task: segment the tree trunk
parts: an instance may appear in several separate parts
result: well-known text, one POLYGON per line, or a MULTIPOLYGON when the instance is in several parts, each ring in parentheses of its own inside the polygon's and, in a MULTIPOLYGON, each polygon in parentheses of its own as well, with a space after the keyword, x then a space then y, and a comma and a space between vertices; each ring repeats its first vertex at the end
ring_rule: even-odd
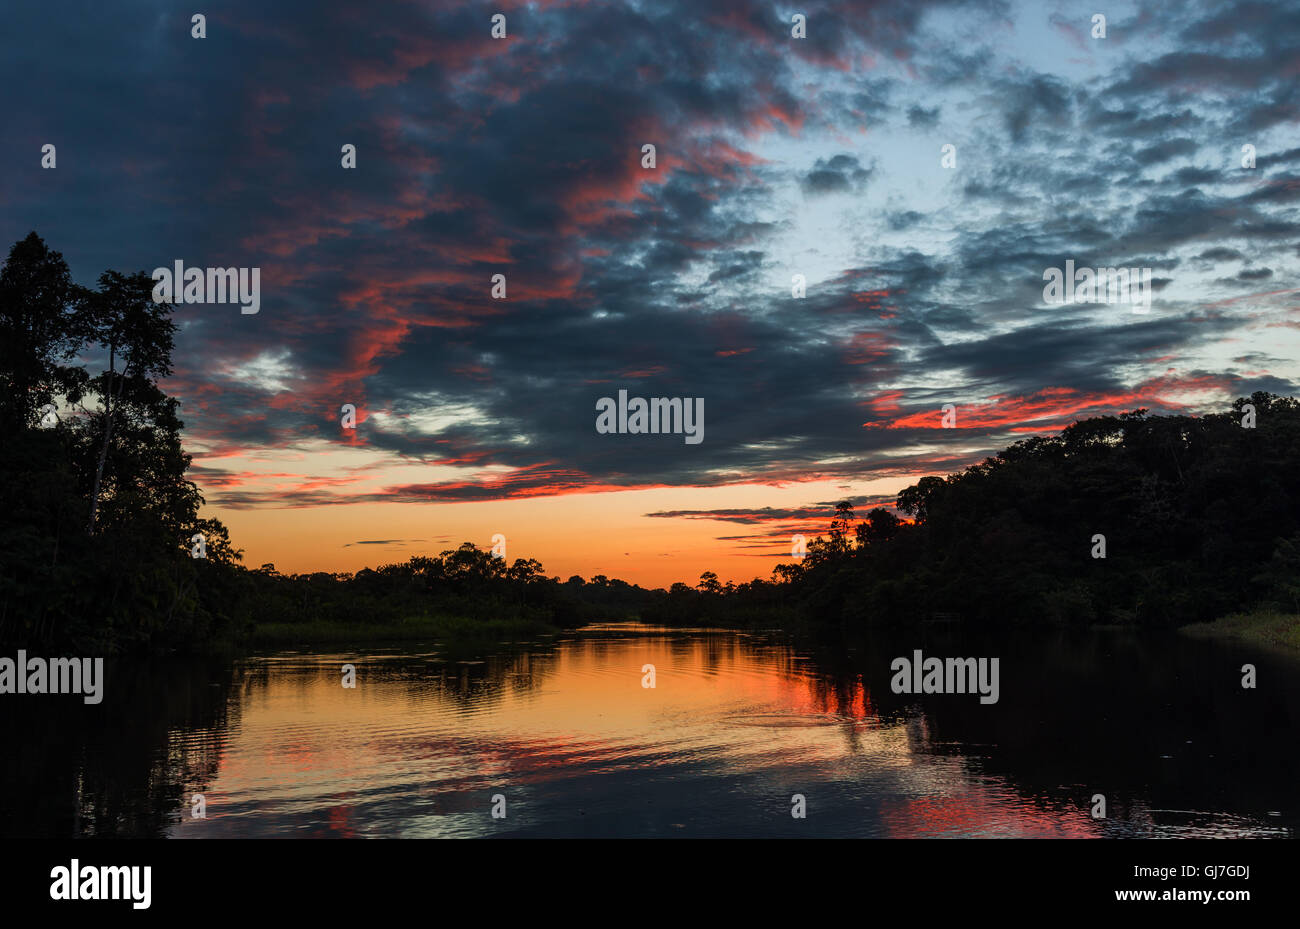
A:
POLYGON ((111 438, 115 409, 113 405, 113 389, 115 358, 115 345, 110 344, 110 354, 109 383, 104 393, 105 413, 105 425, 103 439, 98 459, 91 497, 90 515, 87 531, 89 536, 94 534, 103 473, 111 438))

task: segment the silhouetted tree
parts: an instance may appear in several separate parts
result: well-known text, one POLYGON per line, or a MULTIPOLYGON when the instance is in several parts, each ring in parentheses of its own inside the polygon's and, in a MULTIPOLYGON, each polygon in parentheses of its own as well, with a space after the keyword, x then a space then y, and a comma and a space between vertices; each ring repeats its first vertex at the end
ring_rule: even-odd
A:
POLYGON ((51 250, 34 231, 12 247, 0 273, 0 427, 7 436, 36 423, 40 409, 62 395, 73 394, 84 382, 85 372, 70 364, 84 344, 81 305, 85 293, 72 282, 69 270, 61 254, 51 250))

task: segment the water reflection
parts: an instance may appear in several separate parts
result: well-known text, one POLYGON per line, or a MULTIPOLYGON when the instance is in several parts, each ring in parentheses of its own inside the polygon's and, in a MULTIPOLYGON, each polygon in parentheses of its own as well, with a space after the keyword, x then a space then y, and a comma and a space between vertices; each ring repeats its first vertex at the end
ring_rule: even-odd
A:
POLYGON ((1238 651, 1182 639, 1094 633, 1017 636, 1015 646, 942 627, 847 641, 793 642, 782 637, 612 625, 590 628, 544 643, 502 643, 491 655, 457 656, 435 647, 331 654, 284 654, 246 659, 218 670, 203 666, 133 675, 135 701, 105 701, 107 725, 88 729, 76 706, 61 707, 64 738, 22 734, 42 762, 33 773, 5 763, 5 794, 29 789, 42 798, 39 808, 0 819, 4 834, 166 834, 177 837, 244 836, 1007 836, 1294 835, 1300 754, 1294 735, 1300 706, 1292 665, 1259 656, 1261 688, 1241 691, 1238 651), (975 696, 897 696, 889 690, 889 661, 918 647, 929 654, 1000 656, 1002 700, 988 707, 975 696), (1107 795, 1108 819, 1094 820, 1088 812, 1095 792, 1107 795), (207 820, 189 818, 192 794, 206 798, 207 820), (791 818, 792 795, 806 797, 807 819, 791 818), (357 688, 340 686, 345 662, 356 667, 357 688), (505 796, 506 818, 492 819, 492 797, 505 796), (644 664, 656 666, 656 687, 642 687, 644 664))

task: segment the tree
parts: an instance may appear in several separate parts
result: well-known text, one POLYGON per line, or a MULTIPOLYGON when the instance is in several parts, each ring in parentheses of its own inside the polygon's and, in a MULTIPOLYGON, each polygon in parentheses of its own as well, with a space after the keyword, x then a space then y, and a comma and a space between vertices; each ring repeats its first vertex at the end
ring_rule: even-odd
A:
POLYGON ((941 495, 945 487, 944 479, 933 476, 927 476, 920 479, 917 484, 909 487, 900 492, 897 499, 897 508, 902 512, 912 517, 919 523, 927 522, 932 505, 941 495))
POLYGON ((112 650, 163 642, 175 645, 200 642, 220 624, 231 621, 242 594, 234 564, 240 557, 219 520, 198 518, 203 497, 186 475, 191 460, 182 447, 178 399, 166 395, 159 383, 170 371, 174 328, 169 305, 153 303, 150 276, 105 271, 95 292, 74 285, 62 257, 33 234, 14 245, 0 273, 0 422, 7 431, 0 452, 0 513, 0 638, 112 650), (56 401, 79 408, 82 414, 49 425, 38 421, 41 407, 56 401), (107 365, 97 378, 75 363, 79 355, 107 365), (191 537, 202 532, 206 557, 190 558, 191 537))
POLYGON ((831 521, 828 538, 824 540, 818 539, 810 548, 810 555, 814 564, 826 560, 837 560, 848 554, 851 550, 850 534, 854 531, 854 509, 851 501, 845 500, 837 503, 835 507, 835 513, 831 521))
POLYGON ((542 564, 535 559, 516 559, 506 574, 507 579, 513 582, 526 585, 545 579, 544 568, 542 564))
MULTIPOLYGON (((100 289, 86 300, 85 328, 91 342, 108 350, 108 368, 89 385, 100 401, 96 418, 97 453, 90 492, 88 534, 95 533, 106 466, 118 423, 125 423, 142 429, 157 428, 164 443, 179 433, 180 424, 175 415, 176 402, 163 393, 156 382, 170 373, 175 324, 170 317, 171 305, 152 301, 153 279, 143 272, 128 276, 110 270, 99 277, 100 289)), ((118 491, 125 486, 119 473, 118 491)), ((179 452, 179 438, 174 445, 179 452)))
POLYGON ((1254 582, 1265 585, 1266 596, 1283 609, 1300 615, 1300 532, 1287 539, 1279 539, 1275 550, 1261 572, 1253 578, 1254 582))
POLYGON ((69 269, 60 253, 50 250, 34 231, 12 247, 0 274, 0 427, 7 436, 36 423, 40 409, 60 395, 75 395, 85 379, 84 371, 67 363, 74 359, 84 344, 80 307, 85 293, 72 282, 69 269))
POLYGON ((892 512, 884 508, 877 507, 869 511, 865 522, 859 525, 857 534, 859 547, 863 547, 867 545, 887 542, 896 536, 901 525, 899 518, 892 512))

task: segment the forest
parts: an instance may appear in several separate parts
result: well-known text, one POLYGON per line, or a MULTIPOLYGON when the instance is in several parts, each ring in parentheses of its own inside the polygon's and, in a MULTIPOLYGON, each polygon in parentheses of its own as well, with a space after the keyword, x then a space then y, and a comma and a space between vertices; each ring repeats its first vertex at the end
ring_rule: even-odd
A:
POLYGON ((758 582, 728 590, 707 581, 695 590, 678 584, 646 616, 665 623, 710 619, 719 624, 791 610, 807 624, 903 623, 938 618, 974 623, 1109 624, 1168 628, 1210 620, 1250 607, 1300 614, 1300 402, 1262 392, 1235 401, 1230 411, 1200 416, 1154 416, 1143 410, 1079 420, 1056 435, 1027 438, 955 475, 925 477, 899 493, 895 509, 874 508, 859 521, 848 501, 838 505, 827 534, 810 543, 806 558, 776 567, 774 585, 758 582))
POLYGON ((655 591, 610 578, 548 577, 535 559, 502 560, 473 544, 353 573, 280 574, 273 565, 248 568, 220 520, 199 516, 204 498, 187 474, 179 399, 165 393, 176 329, 171 304, 153 302, 151 276, 105 271, 94 290, 74 284, 65 260, 34 233, 14 244, 0 273, 0 420, 0 643, 116 652, 173 650, 202 652, 217 643, 246 644, 260 626, 369 628, 424 617, 453 617, 469 625, 503 619, 556 630, 593 621, 637 619, 660 624, 770 627, 899 624, 938 617, 970 623, 1111 624, 1167 627, 1212 619, 1252 605, 1300 613, 1300 402, 1263 392, 1234 401, 1230 410, 1201 416, 1150 415, 1146 409, 1078 421, 1056 435, 1026 438, 958 474, 925 477, 900 492, 894 508, 877 507, 859 518, 848 500, 837 506, 825 534, 809 543, 806 557, 776 565, 769 578, 723 585, 707 570, 696 584, 655 591))

